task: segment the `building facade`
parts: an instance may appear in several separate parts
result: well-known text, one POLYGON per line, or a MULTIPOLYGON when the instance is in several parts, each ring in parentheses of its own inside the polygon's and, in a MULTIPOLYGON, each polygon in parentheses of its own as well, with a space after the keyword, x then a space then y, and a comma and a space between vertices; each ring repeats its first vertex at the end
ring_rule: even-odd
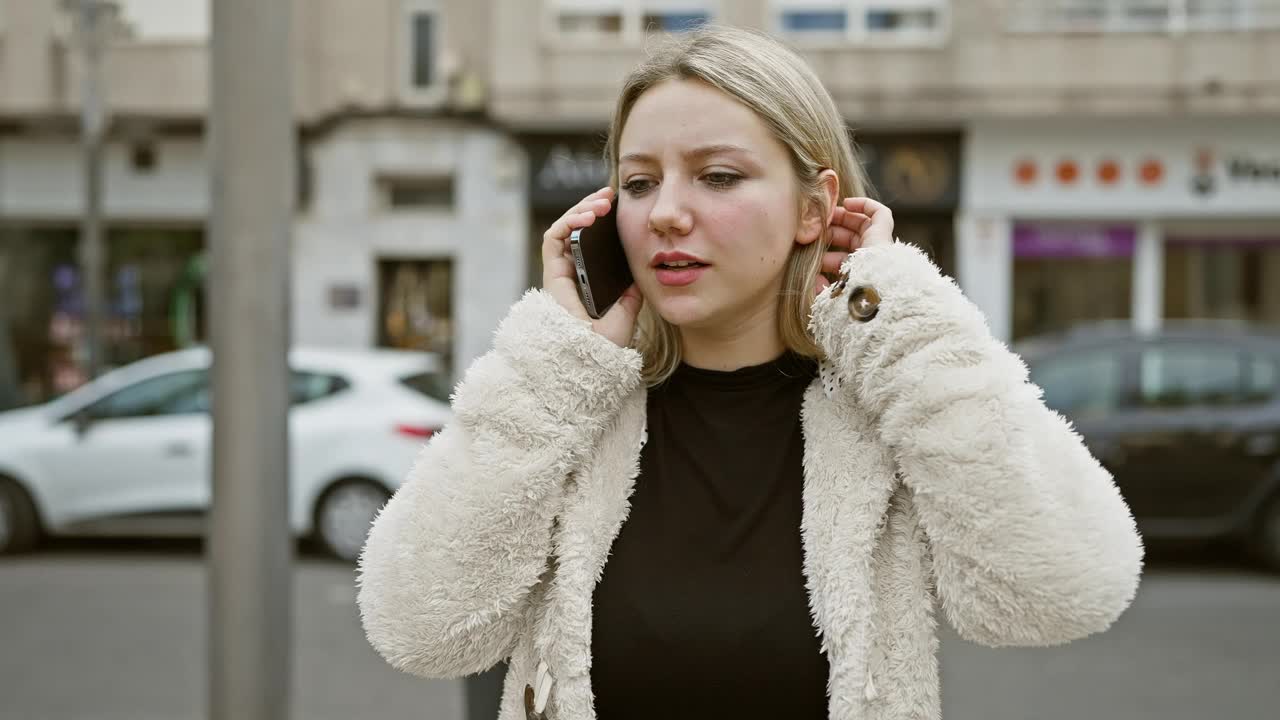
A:
POLYGON ((1011 340, 1097 319, 1125 319, 1152 330, 1165 318, 1228 317, 1275 324, 1276 195, 1271 191, 1280 144, 1280 6, 1276 0, 1076 0, 1066 3, 1008 0, 960 3, 941 0, 546 0, 533 3, 497 0, 490 114, 523 135, 531 157, 531 194, 544 193, 545 207, 531 214, 532 242, 574 195, 548 195, 568 178, 593 177, 573 190, 580 195, 598 186, 603 170, 595 152, 624 74, 641 59, 649 36, 706 21, 752 26, 774 33, 800 51, 823 79, 849 124, 880 197, 894 207, 901 238, 927 247, 982 308, 997 335, 1011 340))
MULTIPOLYGON (((294 106, 298 130, 297 219, 293 235, 292 341, 299 345, 386 346, 439 352, 452 368, 463 367, 487 348, 492 331, 510 303, 525 288, 527 219, 523 156, 518 146, 483 117, 486 56, 471 42, 488 27, 488 5, 438 0, 300 0, 294 3, 294 106)), ((208 0, 172 0, 173 15, 186 23, 157 23, 140 3, 120 0, 101 67, 107 114, 104 172, 107 296, 104 349, 108 367, 204 340, 206 236, 209 214, 207 123, 209 79, 208 0)), ((0 1, 0 407, 44 400, 84 382, 84 306, 77 242, 84 203, 83 159, 78 128, 83 71, 75 19, 60 2, 0 1)))
POLYGON ((1125 320, 1146 331, 1158 330, 1164 319, 1225 319, 1280 326, 1280 120, 1261 118, 1148 118, 1144 120, 1099 118, 1028 123, 1008 120, 974 123, 969 130, 965 207, 961 233, 967 240, 968 277, 981 278, 988 316, 1005 336, 1016 338, 1066 329, 1082 321, 1125 320))
MULTIPOLYGON (((407 347, 443 353, 457 372, 487 348, 493 329, 511 302, 540 280, 540 235, 566 208, 606 181, 601 149, 619 86, 654 36, 713 22, 761 28, 797 48, 815 68, 847 120, 879 197, 894 206, 901 238, 924 246, 983 309, 997 335, 1012 340, 1096 319, 1123 319, 1149 330, 1166 318, 1225 317, 1280 324, 1280 210, 1280 0, 983 0, 361 0, 294 0, 294 105, 299 144, 297 220, 293 240, 293 341, 298 344, 407 347)), ((208 201, 206 123, 209 89, 208 22, 158 26, 133 0, 123 0, 103 69, 108 110, 105 207, 108 253, 108 361, 118 363, 201 340, 208 201)), ((61 3, 0 0, 0 389, 0 404, 41 400, 83 381, 77 352, 83 333, 76 244, 83 201, 78 123, 83 72, 73 20, 61 3)), ((191 6, 185 18, 207 18, 208 0, 174 0, 165 7, 191 6)))

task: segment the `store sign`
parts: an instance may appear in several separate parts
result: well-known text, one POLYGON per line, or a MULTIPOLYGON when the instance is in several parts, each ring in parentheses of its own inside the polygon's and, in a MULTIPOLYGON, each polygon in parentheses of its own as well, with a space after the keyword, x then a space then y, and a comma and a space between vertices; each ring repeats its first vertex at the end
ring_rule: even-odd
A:
POLYGON ((1018 258, 1106 258, 1129 257, 1134 254, 1137 236, 1136 229, 1130 225, 1053 224, 1043 223, 1017 223, 1013 229, 1014 256, 1018 258))
POLYGON ((536 208, 567 209, 589 194, 608 184, 608 164, 603 155, 603 133, 590 133, 576 136, 528 136, 524 140, 530 161, 530 202, 536 208))
POLYGON ((1192 189, 1198 195, 1204 197, 1211 196, 1222 190, 1224 186, 1272 186, 1280 189, 1280 156, 1270 157, 1241 152, 1219 158, 1213 149, 1208 147, 1200 147, 1195 154, 1195 173, 1192 179, 1192 189))
POLYGON ((966 139, 965 204, 971 211, 1065 219, 1111 217, 1123 218, 1160 216, 1165 218, 1268 217, 1280 216, 1280 133, 1273 121, 1237 119, 1209 122, 1192 120, 1127 122, 1118 120, 1070 123, 993 121, 975 124, 966 139))

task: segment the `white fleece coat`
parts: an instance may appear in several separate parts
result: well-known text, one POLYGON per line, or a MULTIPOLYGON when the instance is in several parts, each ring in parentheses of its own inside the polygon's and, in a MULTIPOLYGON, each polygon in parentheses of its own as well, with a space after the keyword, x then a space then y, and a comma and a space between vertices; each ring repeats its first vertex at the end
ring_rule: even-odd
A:
MULTIPOLYGON (((1135 596, 1144 552, 1131 515, 1111 479, 1064 419, 1044 406, 1020 359, 992 337, 979 310, 913 246, 896 244, 856 251, 843 264, 848 286, 837 298, 830 287, 814 302, 812 328, 828 359, 803 400, 804 500, 802 527, 804 566, 813 620, 830 663, 829 716, 836 720, 939 718, 941 712, 934 609, 939 606, 961 636, 989 646, 1058 644, 1105 630, 1135 596), (846 302, 857 286, 874 286, 881 298, 878 314, 865 323, 851 318, 846 302)), ((590 681, 593 590, 629 508, 645 436, 646 391, 640 380, 641 356, 594 333, 543 292, 532 291, 515 305, 496 333, 495 348, 471 366, 453 398, 456 420, 426 445, 408 478, 375 521, 360 563, 358 603, 369 642, 395 667, 421 676, 453 677, 480 672, 509 657, 500 720, 526 718, 524 692, 544 675, 545 716, 557 720, 595 719, 590 681)))

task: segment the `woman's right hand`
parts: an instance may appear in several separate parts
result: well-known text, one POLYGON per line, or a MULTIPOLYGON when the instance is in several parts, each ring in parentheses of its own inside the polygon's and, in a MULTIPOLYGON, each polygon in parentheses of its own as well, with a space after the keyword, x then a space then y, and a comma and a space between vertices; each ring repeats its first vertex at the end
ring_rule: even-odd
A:
POLYGON ((594 330, 623 348, 631 342, 643 299, 636 285, 629 287, 615 304, 599 319, 591 319, 578 294, 575 266, 569 240, 572 230, 590 226, 597 218, 608 214, 613 196, 613 189, 606 187, 589 195, 563 215, 546 231, 542 248, 543 264, 543 288, 575 317, 590 321, 594 330))

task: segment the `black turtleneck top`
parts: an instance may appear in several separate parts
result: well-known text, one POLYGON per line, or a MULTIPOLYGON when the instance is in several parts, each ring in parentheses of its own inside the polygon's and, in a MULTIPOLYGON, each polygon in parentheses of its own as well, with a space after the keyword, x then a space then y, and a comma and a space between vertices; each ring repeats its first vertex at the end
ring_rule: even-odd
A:
POLYGON ((773 362, 728 372, 712 371, 682 365, 670 379, 647 395, 648 441, 643 450, 630 512, 615 542, 594 595, 591 676, 599 720, 712 718, 826 720, 828 667, 809 610, 804 574, 801 532, 803 473, 802 396, 816 372, 816 363, 787 353, 773 362))

